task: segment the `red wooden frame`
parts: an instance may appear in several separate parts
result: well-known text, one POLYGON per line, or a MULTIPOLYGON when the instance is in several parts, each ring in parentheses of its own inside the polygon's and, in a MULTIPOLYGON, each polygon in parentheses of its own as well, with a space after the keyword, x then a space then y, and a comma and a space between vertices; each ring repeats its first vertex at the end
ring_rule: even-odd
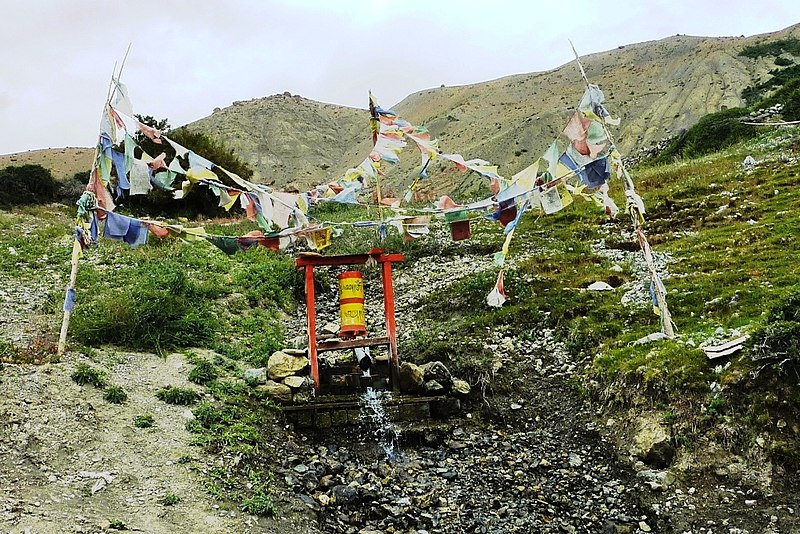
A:
POLYGON ((396 392, 399 387, 399 376, 394 297, 392 281, 392 263, 404 261, 404 255, 397 253, 384 253, 383 249, 371 249, 367 254, 331 256, 323 256, 313 253, 301 253, 296 260, 296 266, 304 268, 307 315, 308 345, 312 379, 316 390, 319 391, 320 386, 318 362, 318 352, 323 351, 388 344, 390 351, 391 386, 396 392), (362 265, 371 259, 382 265, 382 283, 383 287, 385 320, 387 337, 374 338, 346 341, 329 341, 318 345, 316 334, 316 313, 313 269, 317 266, 352 265, 362 265))

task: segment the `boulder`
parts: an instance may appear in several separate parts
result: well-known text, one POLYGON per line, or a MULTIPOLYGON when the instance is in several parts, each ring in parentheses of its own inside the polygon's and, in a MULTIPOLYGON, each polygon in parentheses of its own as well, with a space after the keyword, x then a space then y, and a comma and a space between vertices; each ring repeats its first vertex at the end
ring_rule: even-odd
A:
POLYGON ((430 380, 425 383, 423 387, 424 391, 428 394, 435 395, 440 395, 445 394, 446 390, 444 386, 436 380, 430 380))
POLYGON ((452 384, 452 376, 446 366, 441 361, 433 361, 420 366, 424 373, 424 380, 426 381, 435 380, 447 388, 452 384))
POLYGON ((405 393, 413 393, 421 391, 424 383, 424 372, 421 367, 409 362, 403 362, 399 368, 399 386, 401 391, 405 393))
POLYGON ((331 490, 331 501, 340 504, 347 504, 356 500, 358 493, 354 486, 338 485, 331 490))
POLYGON ((267 372, 266 368, 262 367, 262 368, 247 369, 244 373, 244 377, 246 382, 251 383, 264 384, 267 380, 267 372))
POLYGON ((264 391, 269 398, 275 401, 285 403, 290 403, 292 400, 292 391, 289 386, 269 380, 263 385, 257 387, 264 391))
POLYGON ((295 356, 287 354, 282 351, 277 351, 269 357, 267 368, 269 378, 273 380, 279 380, 303 370, 308 364, 308 359, 304 356, 295 356))
POLYGON ((659 469, 667 468, 672 462, 675 456, 675 449, 671 442, 669 435, 662 425, 656 419, 645 417, 639 417, 637 421, 637 429, 634 435, 631 447, 631 453, 639 459, 648 465, 659 469))

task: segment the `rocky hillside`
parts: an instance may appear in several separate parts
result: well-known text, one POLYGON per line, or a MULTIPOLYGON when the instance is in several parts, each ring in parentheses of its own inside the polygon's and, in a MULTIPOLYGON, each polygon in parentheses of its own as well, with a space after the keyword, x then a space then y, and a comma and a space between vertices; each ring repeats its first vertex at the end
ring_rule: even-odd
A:
MULTIPOLYGON (((800 24, 778 32, 752 37, 714 38, 679 36, 621 47, 581 58, 589 79, 605 91, 609 111, 623 120, 615 136, 623 154, 648 145, 694 124, 704 114, 742 105, 741 90, 760 81, 774 66, 770 58, 752 59, 737 55, 743 48, 766 41, 800 36, 800 24)), ((583 83, 574 62, 546 72, 517 75, 467 86, 437 88, 414 93, 401 102, 395 110, 414 124, 427 126, 440 141, 443 151, 460 153, 469 158, 480 157, 500 165, 502 175, 509 176, 531 163, 552 142, 583 93, 583 83)), ((315 184, 331 178, 363 159, 370 149, 366 112, 309 102, 298 97, 276 96, 237 104, 190 125, 218 135, 255 166, 264 178, 281 183, 315 184), (259 147, 263 135, 272 136, 272 142, 259 147)), ((436 187, 450 191, 464 177, 443 164, 436 187)), ((411 166, 417 162, 413 149, 406 150, 406 167, 389 174, 392 181, 407 183, 411 166)))

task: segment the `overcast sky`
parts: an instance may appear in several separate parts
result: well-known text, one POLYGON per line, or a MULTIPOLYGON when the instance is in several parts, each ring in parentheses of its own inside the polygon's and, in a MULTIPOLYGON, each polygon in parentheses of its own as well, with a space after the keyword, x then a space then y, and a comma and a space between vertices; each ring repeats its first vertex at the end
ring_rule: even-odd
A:
POLYGON ((99 120, 113 67, 120 64, 129 44, 131 48, 123 74, 136 113, 169 119, 173 128, 208 115, 217 107, 286 91, 319 101, 364 108, 370 88, 383 106, 392 106, 411 93, 426 88, 474 83, 513 74, 550 70, 572 59, 568 38, 582 55, 677 34, 712 36, 752 35, 780 30, 800 21, 800 3, 796 0, 643 0, 637 1, 439 0, 0 0, 0 74, 0 154, 50 147, 95 146, 99 120))

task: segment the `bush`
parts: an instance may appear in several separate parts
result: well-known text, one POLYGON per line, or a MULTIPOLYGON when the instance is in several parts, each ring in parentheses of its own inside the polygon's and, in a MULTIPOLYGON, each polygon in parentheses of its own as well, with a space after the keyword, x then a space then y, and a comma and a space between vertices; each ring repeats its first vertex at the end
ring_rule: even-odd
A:
POLYGON ((177 504, 181 500, 179 496, 173 493, 169 492, 161 499, 161 504, 165 506, 171 506, 177 504))
POLYGON ((0 170, 0 207, 6 208, 14 206, 45 203, 52 202, 55 198, 58 186, 49 170, 39 165, 24 165, 20 166, 11 166, 0 170))
POLYGON ((197 284, 187 276, 183 267, 172 261, 146 261, 138 265, 131 274, 129 283, 124 287, 101 295, 76 309, 72 329, 75 338, 88 345, 109 343, 150 350, 160 351, 182 346, 201 345, 212 340, 216 334, 217 322, 207 301, 202 298, 202 292, 197 284))
POLYGON ((106 389, 104 396, 104 399, 108 402, 116 404, 121 404, 125 402, 128 397, 126 392, 119 386, 111 386, 106 389))
POLYGON ((135 417, 133 423, 135 427, 140 428, 149 428, 154 426, 155 421, 154 417, 150 414, 144 414, 135 417))
POLYGON ((88 180, 88 172, 80 172, 63 181, 59 184, 55 200, 65 205, 73 207, 86 188, 88 180))
POLYGON ((106 372, 93 368, 86 364, 82 363, 77 365, 76 370, 72 373, 71 378, 79 385, 83 385, 90 384, 99 388, 104 388, 106 385, 106 372))
POLYGON ((200 360, 190 372, 188 378, 191 382, 202 385, 207 383, 217 378, 218 375, 215 367, 212 363, 206 360, 200 360))
POLYGON ((195 390, 188 388, 174 387, 170 386, 160 390, 156 393, 156 397, 166 403, 176 405, 190 405, 195 403, 199 399, 199 395, 195 390))
POLYGON ((796 290, 771 307, 768 315, 767 324, 755 331, 750 341, 751 350, 754 358, 787 358, 796 363, 800 363, 800 291, 796 290))
POLYGON ((277 511, 276 507, 271 497, 267 492, 262 490, 258 492, 250 498, 244 500, 241 506, 242 511, 253 515, 266 516, 270 517, 274 516, 277 511))

